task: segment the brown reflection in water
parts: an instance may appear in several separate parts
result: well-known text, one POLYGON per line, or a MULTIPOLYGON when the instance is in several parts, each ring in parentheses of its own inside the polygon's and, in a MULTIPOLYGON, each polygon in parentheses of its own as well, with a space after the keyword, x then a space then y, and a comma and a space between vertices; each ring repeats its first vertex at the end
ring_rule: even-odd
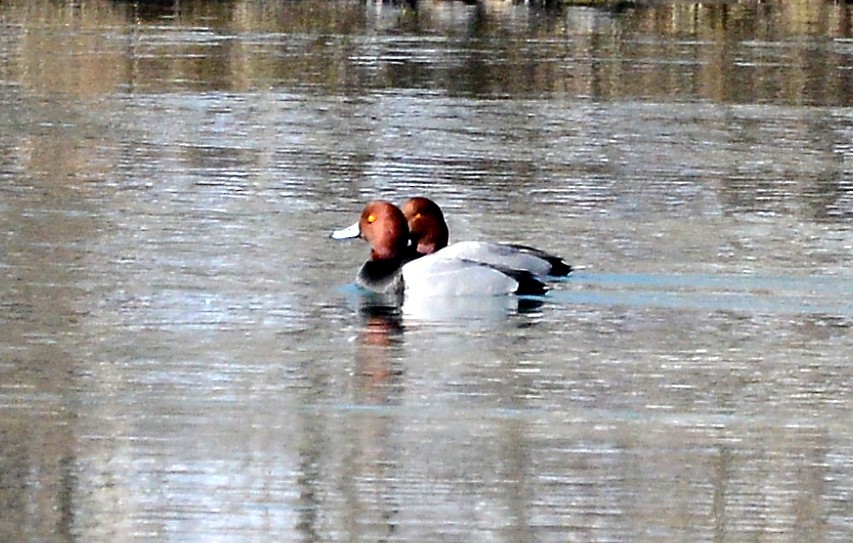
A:
POLYGON ((570 8, 545 10, 503 2, 483 2, 473 6, 457 2, 422 1, 415 10, 387 4, 309 0, 300 2, 206 1, 142 2, 93 1, 85 9, 75 2, 24 2, 20 0, 0 4, 0 16, 21 25, 19 56, 11 62, 12 74, 27 88, 89 96, 130 88, 138 90, 172 88, 239 90, 277 86, 313 86, 354 95, 376 88, 441 88, 454 93, 494 96, 560 93, 603 100, 646 99, 707 100, 738 103, 753 102, 815 103, 851 105, 852 57, 819 40, 851 37, 851 4, 818 0, 791 3, 665 4, 616 11, 570 8), (376 31, 404 32, 412 36, 406 48, 365 39, 376 31), (448 52, 437 48, 422 36, 437 38, 451 45, 448 52))
POLYGON ((4 164, 21 164, 21 170, 30 172, 31 176, 16 176, 3 187, 13 195, 0 217, 0 229, 3 233, 3 272, 0 276, 0 342, 3 346, 0 367, 0 393, 10 405, 4 407, 0 423, 0 501, 3 505, 0 530, 10 541, 61 538, 70 539, 75 519, 71 504, 76 490, 77 438, 73 427, 77 415, 80 367, 69 344, 79 332, 78 322, 86 316, 79 302, 86 296, 86 253, 81 247, 97 231, 97 223, 75 176, 83 176, 86 162, 62 130, 48 129, 43 135, 22 136, 9 142, 14 155, 2 158, 4 164))
POLYGON ((399 310, 395 308, 374 308, 362 313, 363 322, 357 338, 357 344, 355 357, 356 365, 355 374, 358 393, 358 402, 374 405, 387 405, 395 401, 395 397, 399 397, 402 370, 398 365, 396 350, 402 343, 403 327, 399 310))
POLYGON ((0 504, 0 533, 10 540, 71 540, 77 518, 71 504, 76 500, 79 442, 75 427, 79 406, 80 376, 86 372, 79 359, 80 322, 86 319, 94 281, 89 268, 90 248, 103 227, 97 202, 91 198, 103 188, 95 183, 106 172, 92 154, 105 134, 72 106, 63 93, 86 97, 108 90, 126 77, 120 68, 122 53, 98 55, 102 37, 96 30, 111 20, 100 11, 85 12, 55 3, 18 2, 0 4, 1 18, 19 17, 28 31, 21 33, 16 55, 3 62, 3 76, 21 84, 13 89, 23 97, 3 95, 7 130, 0 134, 0 164, 5 198, 0 223, 3 272, 0 276, 0 342, 3 346, 0 367, 0 392, 7 403, 0 418, 0 504), (55 54, 67 47, 78 54, 55 54))
MULTIPOLYGON (((50 407, 43 402, 39 407, 21 407, 21 414, 5 409, 0 425, 0 456, 3 468, 0 472, 0 501, 3 513, 0 517, 0 531, 6 541, 57 540, 71 540, 75 519, 74 502, 77 491, 76 475, 78 466, 75 450, 75 435, 69 425, 74 416, 64 411, 58 403, 50 407)), ((19 387, 27 387, 28 383, 17 375, 19 387)))

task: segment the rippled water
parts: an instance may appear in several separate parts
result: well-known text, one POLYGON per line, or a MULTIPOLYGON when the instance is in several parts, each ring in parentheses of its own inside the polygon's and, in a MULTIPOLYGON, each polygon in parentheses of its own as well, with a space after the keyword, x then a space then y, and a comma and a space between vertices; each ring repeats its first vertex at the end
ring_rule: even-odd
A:
POLYGON ((850 428, 853 344, 853 115, 850 92, 853 57, 850 5, 827 3, 725 3, 546 8, 509 2, 419 2, 416 9, 381 2, 61 2, 12 0, 0 7, 0 541, 745 541, 849 541, 853 533, 853 433, 850 428), (327 239, 331 229, 352 223, 365 201, 380 197, 399 202, 414 194, 430 195, 444 207, 454 239, 518 240, 562 254, 578 269, 541 299, 460 301, 426 316, 375 305, 351 284, 367 246, 327 239))

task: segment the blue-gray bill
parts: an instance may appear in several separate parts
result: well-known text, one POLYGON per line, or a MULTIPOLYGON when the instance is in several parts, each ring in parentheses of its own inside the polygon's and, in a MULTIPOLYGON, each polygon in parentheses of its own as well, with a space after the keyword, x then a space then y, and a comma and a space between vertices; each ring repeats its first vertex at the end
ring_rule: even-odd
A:
POLYGON ((359 223, 354 224, 345 228, 333 231, 330 235, 331 238, 336 239, 346 239, 355 238, 360 236, 360 232, 359 223))

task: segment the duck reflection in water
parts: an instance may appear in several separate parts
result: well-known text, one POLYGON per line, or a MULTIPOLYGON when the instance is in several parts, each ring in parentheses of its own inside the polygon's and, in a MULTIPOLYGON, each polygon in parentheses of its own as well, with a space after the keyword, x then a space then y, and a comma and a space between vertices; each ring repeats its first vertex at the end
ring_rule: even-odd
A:
POLYGON ((399 395, 394 393, 399 390, 402 373, 402 368, 397 365, 400 358, 395 352, 402 344, 404 330, 400 308, 393 299, 371 293, 360 297, 358 310, 360 327, 356 339, 357 343, 355 357, 357 386, 362 402, 374 405, 391 405, 399 395))

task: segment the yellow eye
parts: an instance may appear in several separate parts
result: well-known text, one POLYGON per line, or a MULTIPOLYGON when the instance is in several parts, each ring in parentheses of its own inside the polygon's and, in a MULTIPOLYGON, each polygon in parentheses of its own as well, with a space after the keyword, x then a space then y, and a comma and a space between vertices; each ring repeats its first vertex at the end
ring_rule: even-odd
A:
POLYGON ((370 214, 367 218, 367 222, 370 223, 371 223, 375 222, 376 218, 376 216, 372 214, 370 214))
POLYGON ((417 213, 414 218, 417 219, 421 218, 422 215, 419 213, 417 213))

